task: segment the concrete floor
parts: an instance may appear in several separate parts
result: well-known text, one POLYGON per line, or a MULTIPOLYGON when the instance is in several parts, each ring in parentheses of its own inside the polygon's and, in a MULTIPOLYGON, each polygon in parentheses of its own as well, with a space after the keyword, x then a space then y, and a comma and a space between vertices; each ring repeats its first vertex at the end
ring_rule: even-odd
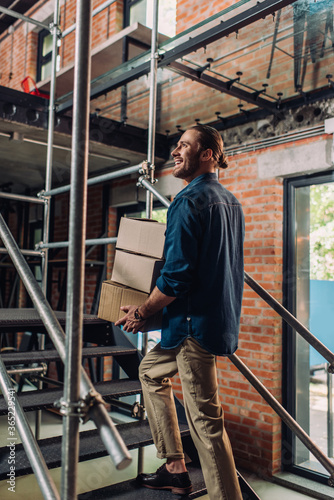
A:
MULTIPOLYGON (((78 464, 78 493, 83 493, 135 477, 137 473, 137 450, 132 450, 131 454, 133 458, 132 464, 126 469, 122 471, 117 471, 109 457, 102 458, 84 462, 78 464)), ((312 498, 334 498, 334 492, 332 488, 329 493, 333 492, 333 497, 305 494, 300 493, 288 488, 262 480, 252 475, 243 474, 245 478, 254 490, 259 496, 261 500, 304 500, 312 498)), ((15 498, 27 500, 43 500, 37 481, 34 475, 16 478, 15 498)), ((41 437, 48 437, 61 434, 61 419, 59 416, 49 412, 43 412, 41 437)), ((144 470, 148 472, 153 471, 163 462, 155 457, 155 451, 154 446, 145 448, 144 470)), ((8 485, 5 480, 0 482, 0 496, 1 500, 13 500, 13 493, 8 490, 8 485)), ((61 469, 53 469, 50 473, 59 491, 61 488, 61 469)), ((0 417, 0 429, 7 425, 7 416, 5 417, 0 417)), ((6 443, 6 437, 5 433, 0 433, 0 447, 6 443)), ((91 421, 84 425, 84 430, 88 430, 95 427, 91 421)), ((208 495, 203 495, 200 500, 209 500, 208 495)), ((29 413, 29 420, 33 422, 33 415, 29 413)))

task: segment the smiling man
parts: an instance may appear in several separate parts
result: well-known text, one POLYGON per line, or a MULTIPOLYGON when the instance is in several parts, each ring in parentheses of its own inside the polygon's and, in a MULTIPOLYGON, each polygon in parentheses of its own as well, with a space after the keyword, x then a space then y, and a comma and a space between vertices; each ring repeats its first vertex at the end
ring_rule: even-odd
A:
POLYGON ((216 369, 216 355, 232 354, 237 349, 239 324, 244 279, 243 262, 244 220, 241 206, 235 196, 218 183, 216 168, 228 168, 221 135, 214 128, 198 125, 187 130, 181 137, 172 154, 175 163, 173 175, 186 181, 187 185, 175 198, 168 210, 165 249, 166 262, 154 289, 145 303, 139 307, 129 305, 122 308, 126 315, 115 324, 123 326, 125 331, 136 333, 144 328, 146 319, 163 308, 163 317, 161 341, 144 358, 140 366, 140 376, 146 409, 158 457, 166 459, 166 463, 153 474, 140 474, 137 479, 142 486, 154 489, 167 489, 176 494, 187 495, 193 490, 186 467, 170 378, 179 372, 183 393, 185 410, 192 438, 198 452, 210 500, 242 500, 230 442, 224 427, 223 409, 219 400, 216 369))

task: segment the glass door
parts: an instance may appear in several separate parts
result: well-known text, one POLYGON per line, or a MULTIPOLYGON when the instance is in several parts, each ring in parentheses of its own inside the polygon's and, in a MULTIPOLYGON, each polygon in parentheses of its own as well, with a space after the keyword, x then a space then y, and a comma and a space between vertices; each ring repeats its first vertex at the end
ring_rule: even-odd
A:
MULTIPOLYGON (((285 180, 285 257, 284 288, 285 306, 324 344, 334 352, 334 176, 332 172, 326 174, 285 180)), ((299 335, 286 325, 284 342, 285 360, 285 403, 288 410, 301 426, 328 457, 333 458, 334 454, 333 429, 333 376, 328 373, 326 360, 299 335)), ((328 477, 328 473, 302 443, 286 429, 283 445, 283 454, 286 467, 325 482, 328 477)))

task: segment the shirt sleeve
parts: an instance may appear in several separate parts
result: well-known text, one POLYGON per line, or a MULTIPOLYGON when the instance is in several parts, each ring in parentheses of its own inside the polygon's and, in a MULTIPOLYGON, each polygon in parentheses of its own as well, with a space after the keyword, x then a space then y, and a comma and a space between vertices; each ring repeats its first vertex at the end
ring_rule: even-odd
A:
POLYGON ((196 273, 199 250, 201 227, 199 219, 199 212, 193 204, 191 200, 186 197, 182 197, 173 201, 168 212, 168 216, 165 243, 165 264, 158 279, 156 284, 160 291, 168 296, 177 297, 185 296, 191 289, 194 285, 196 280, 196 273))

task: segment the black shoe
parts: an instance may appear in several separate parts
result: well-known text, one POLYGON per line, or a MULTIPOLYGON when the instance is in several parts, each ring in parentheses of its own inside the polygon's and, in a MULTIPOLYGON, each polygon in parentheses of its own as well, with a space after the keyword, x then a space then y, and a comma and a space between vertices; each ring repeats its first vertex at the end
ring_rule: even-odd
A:
POLYGON ((188 472, 180 473, 171 473, 167 471, 166 464, 164 464, 158 468, 156 472, 151 474, 146 474, 142 473, 137 476, 137 482, 141 485, 148 488, 155 489, 162 489, 171 490, 172 493, 182 495, 186 495, 192 492, 192 486, 190 478, 188 472))

